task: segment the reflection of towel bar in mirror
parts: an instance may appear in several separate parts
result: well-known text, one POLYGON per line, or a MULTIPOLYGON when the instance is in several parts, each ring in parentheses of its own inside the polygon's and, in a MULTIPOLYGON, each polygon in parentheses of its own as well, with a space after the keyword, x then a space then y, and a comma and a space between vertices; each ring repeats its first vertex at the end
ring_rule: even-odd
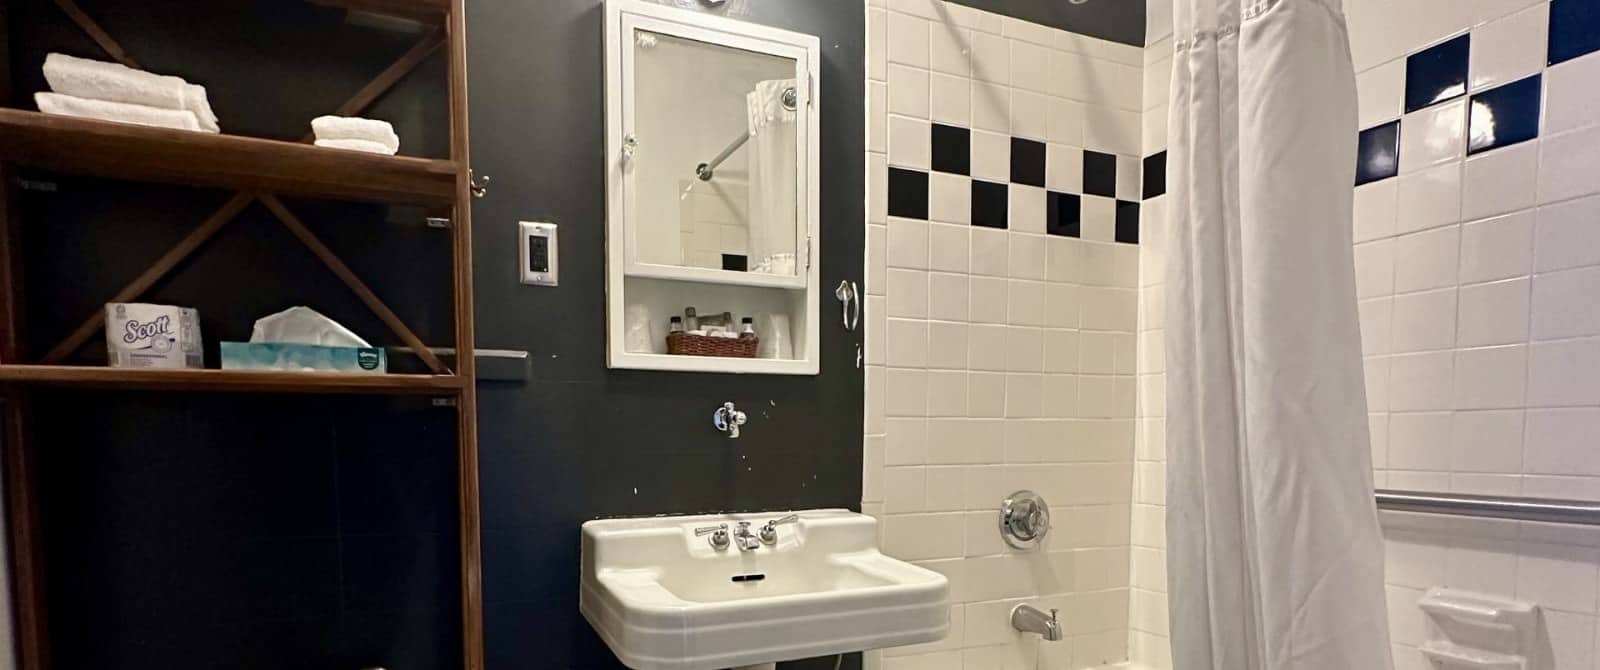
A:
MULTIPOLYGON (((711 161, 698 164, 695 170, 697 177, 703 181, 711 181, 714 177, 716 169, 751 139, 751 134, 747 131, 730 143, 715 157, 711 161)), ((783 107, 791 112, 796 110, 798 102, 796 88, 791 86, 784 90, 781 100, 783 107)))

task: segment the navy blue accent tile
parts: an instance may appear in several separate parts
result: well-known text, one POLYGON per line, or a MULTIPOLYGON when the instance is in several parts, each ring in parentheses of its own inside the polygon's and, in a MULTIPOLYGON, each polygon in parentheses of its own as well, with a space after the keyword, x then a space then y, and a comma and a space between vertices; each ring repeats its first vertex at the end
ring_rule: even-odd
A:
POLYGON ((896 168, 890 168, 888 178, 888 215, 897 217, 924 220, 928 219, 929 201, 929 176, 927 172, 896 168))
POLYGON ((1600 50, 1600 3, 1593 0, 1551 0, 1549 12, 1548 62, 1551 66, 1600 50))
POLYGON ((1356 173, 1356 185, 1359 185, 1395 176, 1398 172, 1400 123, 1398 120, 1362 131, 1359 137, 1356 173))
POLYGON ((1045 187, 1046 163, 1046 145, 1040 142, 1019 138, 1011 138, 1011 182, 1039 187, 1045 187))
POLYGON ((1140 218, 1140 202, 1116 201, 1115 215, 1115 242, 1138 244, 1139 240, 1140 218))
POLYGON ((934 171, 957 174, 965 176, 970 175, 970 162, 971 148, 970 129, 938 124, 933 124, 931 133, 932 167, 934 171))
POLYGON ((1084 194, 1116 197, 1116 176, 1117 168, 1115 155, 1086 150, 1082 153, 1084 158, 1083 173, 1083 190, 1084 194))
POLYGON ((721 255, 722 270, 727 270, 743 272, 748 271, 748 256, 741 254, 725 254, 721 255))
POLYGON ((1142 194, 1142 199, 1149 199, 1165 194, 1167 189, 1166 180, 1166 170, 1167 152, 1163 151, 1144 158, 1142 168, 1143 181, 1142 194))
POLYGON ((1469 107, 1469 120, 1468 153, 1473 154, 1533 139, 1538 137, 1541 107, 1541 74, 1530 77, 1475 94, 1469 107))
POLYGON ((1458 97, 1466 93, 1470 44, 1470 35, 1463 35, 1456 38, 1411 55, 1407 60, 1405 88, 1405 111, 1409 113, 1433 104, 1458 97))
POLYGON ((1047 192, 1047 209, 1046 232, 1052 235, 1071 237, 1081 237, 1081 198, 1077 195, 1055 192, 1047 192))
POLYGON ((971 223, 975 226, 1004 229, 1008 227, 1008 186, 1004 184, 973 180, 971 190, 971 223))

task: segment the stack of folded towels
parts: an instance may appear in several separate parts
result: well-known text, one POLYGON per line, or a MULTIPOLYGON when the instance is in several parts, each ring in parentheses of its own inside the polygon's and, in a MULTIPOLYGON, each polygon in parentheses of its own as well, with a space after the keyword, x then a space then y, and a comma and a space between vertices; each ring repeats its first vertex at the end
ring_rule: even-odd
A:
POLYGON ((311 121, 316 146, 336 148, 390 155, 396 154, 399 146, 399 140, 391 124, 385 121, 355 117, 321 116, 311 121))
POLYGON ((179 77, 154 74, 117 64, 52 53, 47 55, 43 68, 44 75, 52 91, 35 93, 35 101, 40 111, 45 113, 168 128, 217 133, 219 128, 204 87, 192 84, 179 77))

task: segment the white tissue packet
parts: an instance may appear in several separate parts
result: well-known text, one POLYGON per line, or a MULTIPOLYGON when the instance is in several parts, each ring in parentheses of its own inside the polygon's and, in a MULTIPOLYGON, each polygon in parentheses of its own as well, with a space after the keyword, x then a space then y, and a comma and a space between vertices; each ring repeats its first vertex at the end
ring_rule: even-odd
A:
POLYGON ((112 367, 139 368, 203 368, 203 354, 198 313, 193 308, 141 303, 108 303, 105 307, 106 338, 108 347, 108 364, 112 367))
POLYGON ((275 314, 264 317, 255 322, 250 341, 254 343, 289 343, 339 347, 351 347, 370 348, 370 344, 340 324, 308 307, 296 306, 275 314))

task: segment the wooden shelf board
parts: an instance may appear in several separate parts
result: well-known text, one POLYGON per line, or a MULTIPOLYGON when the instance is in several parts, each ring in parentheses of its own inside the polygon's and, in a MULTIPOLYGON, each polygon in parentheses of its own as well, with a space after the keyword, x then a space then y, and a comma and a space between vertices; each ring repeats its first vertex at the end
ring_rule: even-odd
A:
POLYGON ((167 129, 53 115, 19 109, 0 109, 0 159, 67 173, 326 198, 439 205, 453 204, 458 165, 448 160, 378 155, 275 140, 167 129))
POLYGON ((398 17, 436 24, 443 20, 443 15, 449 11, 449 0, 307 0, 313 4, 328 6, 398 17))
POLYGON ((0 365, 0 384, 17 384, 90 388, 184 391, 216 391, 336 394, 454 394, 466 386, 462 378, 454 375, 432 375, 398 374, 370 375, 316 372, 276 372, 200 369, 164 369, 12 364, 0 365))

